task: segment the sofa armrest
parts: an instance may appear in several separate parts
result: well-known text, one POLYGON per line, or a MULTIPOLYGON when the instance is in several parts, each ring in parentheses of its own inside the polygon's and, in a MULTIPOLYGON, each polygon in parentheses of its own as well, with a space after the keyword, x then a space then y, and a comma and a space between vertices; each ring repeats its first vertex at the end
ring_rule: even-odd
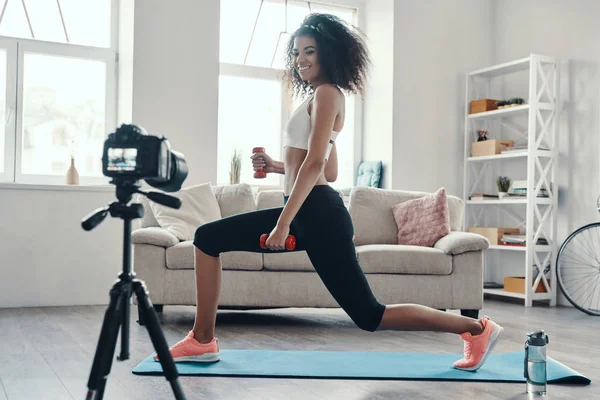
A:
POLYGON ((147 228, 136 229, 132 234, 132 244, 148 244, 166 248, 173 246, 179 242, 178 238, 168 231, 162 228, 158 227, 145 227, 147 228))
POLYGON ((469 232, 451 231, 449 234, 440 239, 434 244, 434 248, 442 250, 447 254, 455 255, 472 251, 480 251, 489 248, 490 243, 489 243, 488 239, 481 235, 469 232))

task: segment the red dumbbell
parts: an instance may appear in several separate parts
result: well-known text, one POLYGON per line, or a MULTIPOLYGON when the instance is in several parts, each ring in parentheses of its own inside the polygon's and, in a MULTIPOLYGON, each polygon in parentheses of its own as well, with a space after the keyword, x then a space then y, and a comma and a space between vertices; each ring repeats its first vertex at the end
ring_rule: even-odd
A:
MULTIPOLYGON (((253 175, 255 179, 261 179, 266 178, 267 174, 264 170, 260 169, 260 170, 255 171, 254 175, 253 175)), ((256 147, 252 149, 253 154, 259 152, 265 152, 265 148, 261 147, 256 147)))
MULTIPOLYGON (((286 240, 285 245, 286 249, 291 251, 295 249, 296 241, 296 240, 295 236, 291 235, 289 235, 286 240)), ((266 245, 266 241, 268 237, 268 234, 262 234, 260 238, 260 244, 261 248, 266 249, 267 249, 266 245)))

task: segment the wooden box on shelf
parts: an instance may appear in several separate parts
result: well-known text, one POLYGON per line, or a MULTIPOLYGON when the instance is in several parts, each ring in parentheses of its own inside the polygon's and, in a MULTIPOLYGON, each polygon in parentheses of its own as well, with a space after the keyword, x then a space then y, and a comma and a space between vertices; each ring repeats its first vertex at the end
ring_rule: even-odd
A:
MULTIPOLYGON (((525 277, 504 277, 504 291, 509 292, 516 293, 525 294, 525 277)), ((537 293, 547 293, 546 288, 544 285, 543 281, 540 281, 535 291, 537 293)), ((551 280, 548 280, 549 285, 551 280)))
POLYGON ((510 147, 514 147, 514 140, 504 140, 491 139, 472 143, 472 148, 471 153, 472 157, 486 156, 493 155, 501 154, 502 151, 510 147))
POLYGON ((499 101, 494 99, 478 99, 470 102, 470 109, 469 113, 472 114, 483 112, 496 110, 497 108, 496 102, 499 101))
POLYGON ((504 245, 501 241, 503 234, 509 234, 520 235, 520 231, 519 228, 508 228, 486 227, 471 227, 467 230, 472 233, 478 234, 485 237, 490 241, 490 245, 504 245))

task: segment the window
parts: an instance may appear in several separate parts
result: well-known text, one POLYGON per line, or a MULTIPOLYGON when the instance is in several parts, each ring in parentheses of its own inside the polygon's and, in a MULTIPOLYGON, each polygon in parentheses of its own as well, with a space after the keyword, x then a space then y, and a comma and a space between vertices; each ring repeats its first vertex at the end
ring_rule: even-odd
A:
POLYGON ((0 176, 4 182, 57 184, 64 183, 65 175, 73 157, 82 183, 107 183, 102 174, 101 156, 107 132, 116 125, 116 26, 117 0, 0 0, 0 93, 0 119, 3 123, 0 129, 0 176))
MULTIPOLYGON (((280 187, 283 181, 280 174, 270 174, 266 179, 254 180, 250 156, 253 147, 264 147, 269 155, 278 160, 282 160, 284 131, 289 114, 304 99, 290 99, 280 76, 284 65, 284 47, 290 35, 312 11, 333 14, 355 25, 358 17, 356 8, 302 1, 282 0, 221 0, 219 116, 218 135, 218 159, 217 178, 218 184, 229 184, 231 159, 235 148, 242 153, 242 165, 240 181, 254 185, 280 187)), ((340 188, 353 186, 355 171, 355 141, 358 133, 355 124, 357 102, 352 95, 346 98, 346 116, 343 130, 336 143, 339 167, 338 180, 331 185, 340 188)))

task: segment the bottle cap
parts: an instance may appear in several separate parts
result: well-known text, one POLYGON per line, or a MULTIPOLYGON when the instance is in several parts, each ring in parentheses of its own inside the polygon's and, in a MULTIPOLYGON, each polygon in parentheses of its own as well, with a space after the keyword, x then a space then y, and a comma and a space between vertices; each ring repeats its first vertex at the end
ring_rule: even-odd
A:
POLYGON ((543 346, 549 342, 548 337, 543 330, 538 330, 540 331, 535 331, 527 334, 528 338, 528 344, 534 346, 543 346))

